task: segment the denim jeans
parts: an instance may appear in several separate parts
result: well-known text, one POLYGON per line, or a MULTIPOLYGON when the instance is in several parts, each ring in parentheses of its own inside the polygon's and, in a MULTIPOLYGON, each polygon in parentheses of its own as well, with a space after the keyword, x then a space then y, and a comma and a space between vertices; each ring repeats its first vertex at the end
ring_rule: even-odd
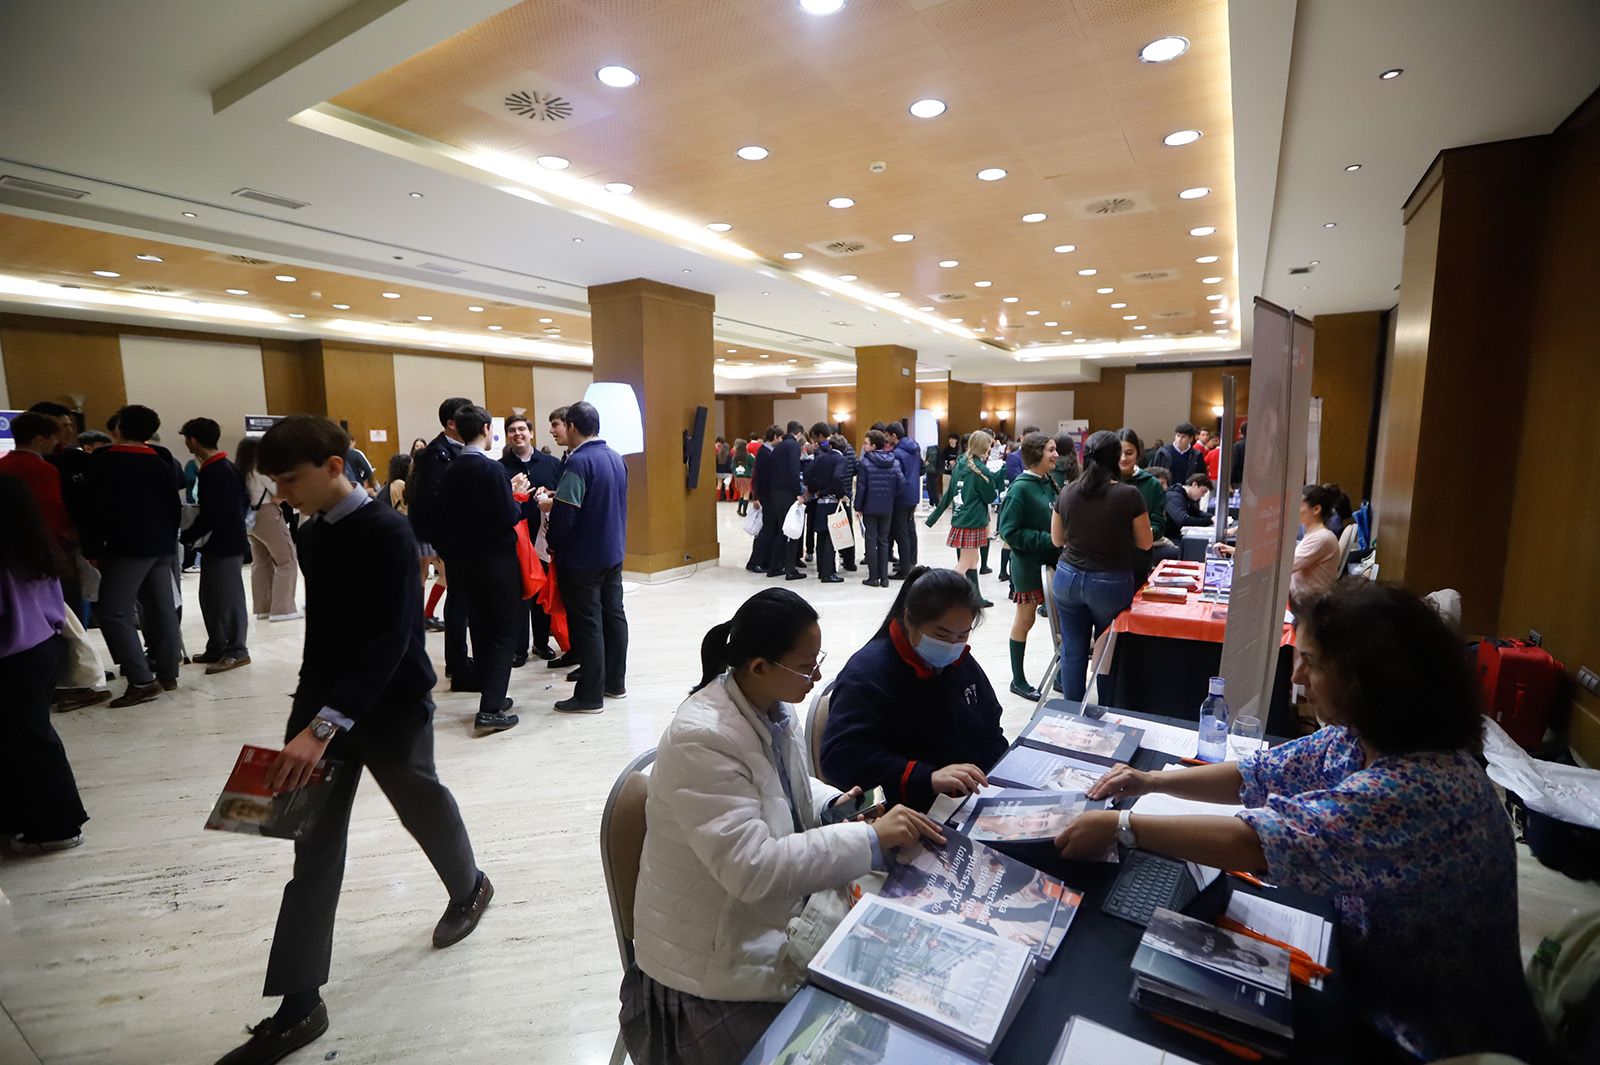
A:
POLYGON ((1064 562, 1058 563, 1053 580, 1053 589, 1061 631, 1060 685, 1067 700, 1081 701, 1086 687, 1086 672, 1092 638, 1107 628, 1121 612, 1129 606, 1137 589, 1136 576, 1131 570, 1097 571, 1080 570, 1064 562))

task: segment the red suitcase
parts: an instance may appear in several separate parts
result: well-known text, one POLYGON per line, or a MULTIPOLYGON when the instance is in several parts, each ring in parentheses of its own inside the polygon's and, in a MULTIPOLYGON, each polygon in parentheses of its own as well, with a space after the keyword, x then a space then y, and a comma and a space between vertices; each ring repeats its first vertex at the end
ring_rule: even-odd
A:
POLYGON ((1522 747, 1532 749, 1542 746, 1564 669, 1563 665, 1543 649, 1522 640, 1485 637, 1477 645, 1477 670, 1483 692, 1485 713, 1492 718, 1522 747))

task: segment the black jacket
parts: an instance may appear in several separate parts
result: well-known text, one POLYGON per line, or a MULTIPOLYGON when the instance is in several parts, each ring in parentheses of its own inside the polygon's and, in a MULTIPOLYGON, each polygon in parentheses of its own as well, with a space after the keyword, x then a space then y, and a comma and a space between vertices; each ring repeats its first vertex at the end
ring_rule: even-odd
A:
POLYGON ((1157 450, 1154 465, 1169 469, 1169 484, 1174 487, 1184 484, 1188 477, 1196 472, 1206 473, 1203 451, 1193 446, 1181 456, 1170 442, 1163 445, 1157 450))
POLYGON ((498 462, 506 469, 508 479, 518 473, 526 474, 532 488, 536 489, 542 487, 554 491, 558 484, 563 464, 553 456, 534 449, 527 460, 522 460, 508 447, 503 452, 498 462))
POLYGON ((854 488, 855 477, 859 463, 856 453, 850 445, 847 443, 837 450, 843 459, 837 478, 834 492, 847 502, 851 499, 854 488))
POLYGON ((451 462, 461 454, 463 445, 442 432, 415 456, 406 489, 409 519, 416 541, 437 546, 439 536, 444 535, 445 514, 440 499, 444 473, 451 462))
POLYGON ((773 449, 763 445, 757 449, 754 459, 752 493, 758 501, 764 502, 770 497, 772 489, 772 461, 773 449))
POLYGON ((806 469, 804 478, 806 490, 814 497, 831 496, 840 496, 839 486, 840 474, 844 464, 843 455, 829 447, 818 450, 806 469))
POLYGON ((197 477, 198 514, 183 535, 184 542, 192 544, 209 533, 209 537, 200 548, 203 553, 221 558, 243 556, 247 548, 245 517, 250 505, 242 476, 235 465, 224 455, 218 455, 201 465, 197 477))
POLYGON ((178 494, 182 487, 182 472, 168 451, 146 445, 119 445, 103 448, 91 456, 85 483, 89 523, 81 529, 84 553, 90 558, 109 557, 134 558, 160 557, 173 554, 177 547, 180 507, 178 494))
POLYGON ((794 436, 781 438, 773 449, 771 465, 771 484, 767 496, 784 495, 800 495, 804 489, 800 468, 801 444, 794 436))
POLYGON ((445 468, 438 500, 444 517, 433 542, 436 547, 457 557, 466 564, 496 554, 502 562, 507 554, 514 556, 517 542, 515 526, 523 517, 522 509, 513 497, 505 467, 483 454, 462 452, 445 468))
POLYGON ((1175 485, 1167 490, 1165 501, 1165 510, 1166 522, 1164 527, 1167 537, 1175 542, 1182 538, 1182 528, 1196 526, 1208 526, 1213 524, 1213 518, 1205 514, 1194 501, 1189 498, 1185 488, 1175 485))

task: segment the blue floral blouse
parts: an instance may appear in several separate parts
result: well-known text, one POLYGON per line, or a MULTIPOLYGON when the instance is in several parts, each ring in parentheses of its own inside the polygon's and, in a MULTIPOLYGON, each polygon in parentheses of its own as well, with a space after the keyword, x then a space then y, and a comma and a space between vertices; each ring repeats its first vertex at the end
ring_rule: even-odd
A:
POLYGON ((1532 1060, 1542 1037, 1520 966, 1515 847, 1509 822, 1481 766, 1465 752, 1422 752, 1405 756, 1379 756, 1367 765, 1365 751, 1350 729, 1331 727, 1241 760, 1243 818, 1258 833, 1272 880, 1335 899, 1346 986, 1381 1031, 1424 1060, 1481 1051, 1499 1051, 1532 1060))

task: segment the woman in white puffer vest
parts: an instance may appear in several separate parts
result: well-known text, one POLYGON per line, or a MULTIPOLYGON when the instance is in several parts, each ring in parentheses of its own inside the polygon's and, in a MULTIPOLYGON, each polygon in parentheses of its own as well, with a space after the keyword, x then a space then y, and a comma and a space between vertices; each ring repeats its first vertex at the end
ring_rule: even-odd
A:
POLYGON ((713 627, 702 644, 703 676, 662 737, 650 779, 643 849, 634 910, 636 964, 625 974, 621 990, 623 1036, 634 1065, 725 1065, 743 1059, 800 984, 812 944, 791 946, 789 926, 813 896, 841 890, 882 863, 883 853, 925 837, 942 842, 938 825, 918 812, 899 806, 872 822, 831 823, 830 806, 860 796, 859 788, 844 794, 815 780, 792 705, 803 701, 821 677, 821 634, 814 608, 788 589, 768 589, 748 598, 731 621, 713 627))

